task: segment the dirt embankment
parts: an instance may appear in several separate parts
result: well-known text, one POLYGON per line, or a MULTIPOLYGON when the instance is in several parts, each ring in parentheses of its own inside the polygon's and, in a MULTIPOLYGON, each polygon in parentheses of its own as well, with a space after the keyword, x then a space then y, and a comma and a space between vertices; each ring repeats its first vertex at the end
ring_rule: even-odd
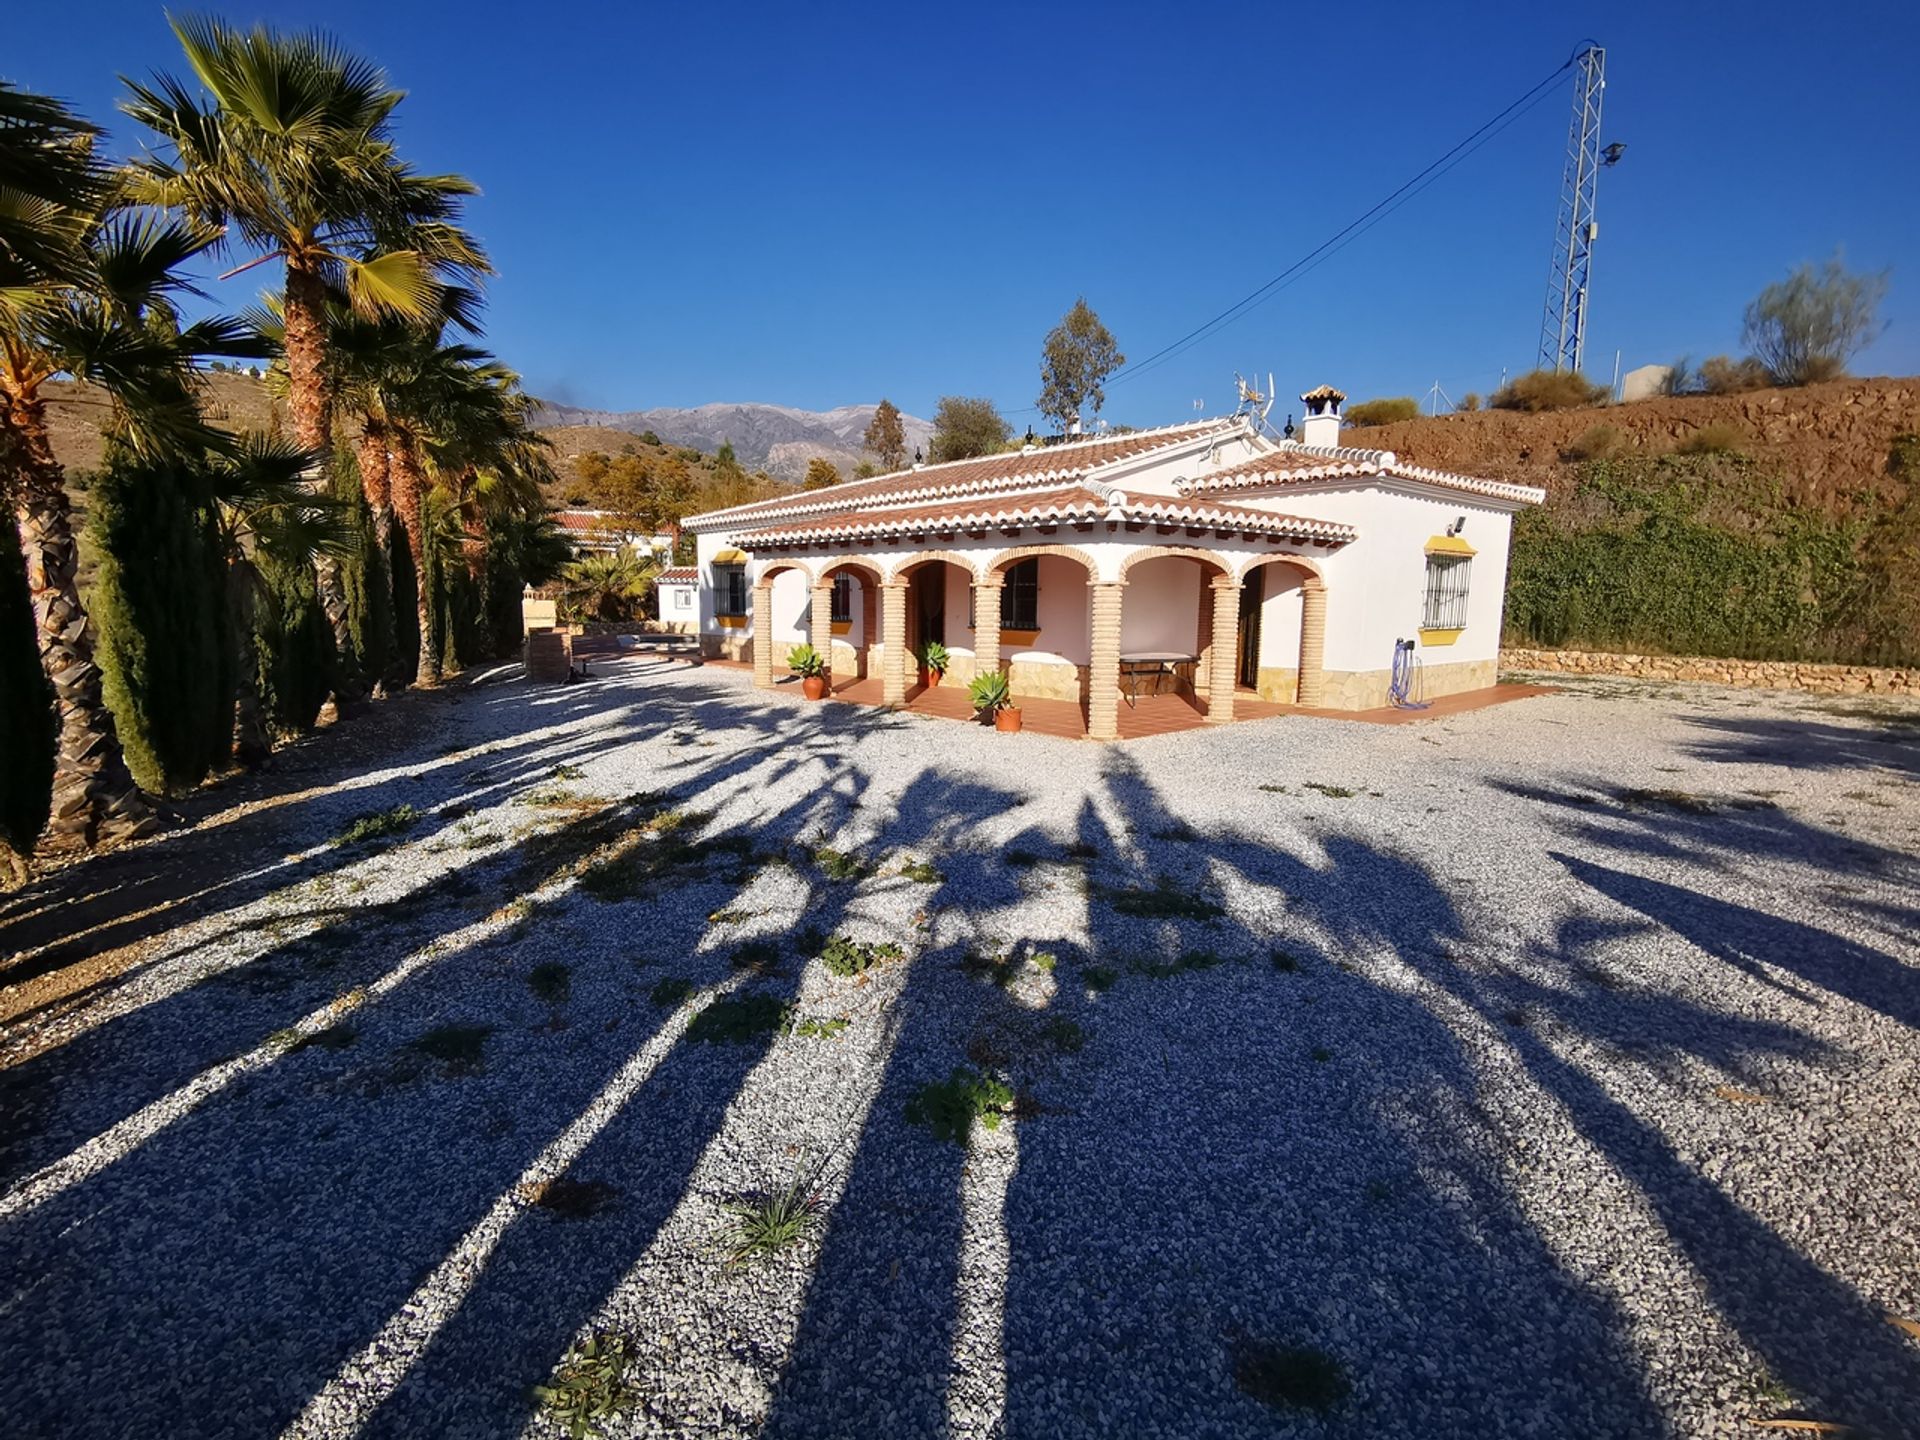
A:
POLYGON ((1346 444, 1389 450, 1414 463, 1561 490, 1572 478, 1574 466, 1563 454, 1597 425, 1614 429, 1627 453, 1665 453, 1706 426, 1732 426, 1745 437, 1745 452, 1778 468, 1787 479, 1789 496, 1797 502, 1836 512, 1846 511, 1857 491, 1878 492, 1895 486, 1886 469, 1894 436, 1920 431, 1920 378, 1837 381, 1794 389, 1761 390, 1737 395, 1660 398, 1619 405, 1535 414, 1489 410, 1349 429, 1342 434, 1346 444))
MULTIPOLYGON (((95 387, 57 381, 48 383, 44 390, 50 437, 56 458, 70 471, 95 469, 101 464, 103 447, 102 430, 112 415, 107 397, 95 387)), ((283 432, 291 428, 285 404, 272 394, 266 382, 240 374, 216 372, 205 376, 204 407, 206 416, 215 426, 232 431, 267 431, 276 417, 283 432)))

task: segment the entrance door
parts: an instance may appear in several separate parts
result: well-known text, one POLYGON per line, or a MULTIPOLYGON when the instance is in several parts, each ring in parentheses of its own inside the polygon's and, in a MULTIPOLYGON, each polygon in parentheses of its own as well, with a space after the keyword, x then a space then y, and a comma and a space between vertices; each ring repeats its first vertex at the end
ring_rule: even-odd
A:
POLYGON ((1267 569, 1263 566, 1250 572, 1246 577, 1241 590, 1238 629, 1238 683, 1249 688, 1257 688, 1260 650, 1260 621, 1267 569))

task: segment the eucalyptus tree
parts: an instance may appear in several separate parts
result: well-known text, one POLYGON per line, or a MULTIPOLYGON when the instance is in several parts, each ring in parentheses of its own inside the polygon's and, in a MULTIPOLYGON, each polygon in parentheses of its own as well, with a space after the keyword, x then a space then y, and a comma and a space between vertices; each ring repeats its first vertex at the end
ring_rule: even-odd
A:
POLYGON ((94 149, 99 129, 52 100, 0 84, 0 393, 0 492, 15 512, 44 669, 53 688, 59 729, 52 811, 41 849, 62 853, 132 836, 151 826, 151 814, 127 770, 104 698, 89 625, 77 586, 78 556, 65 477, 50 443, 43 387, 62 374, 97 387, 108 405, 106 435, 137 459, 200 455, 228 443, 206 425, 197 406, 196 367, 208 356, 259 357, 268 353, 261 338, 238 320, 215 316, 182 326, 175 304, 179 293, 192 289, 178 272, 217 239, 189 222, 135 210, 94 149))
MULTIPOLYGON (((144 85, 127 79, 126 111, 160 137, 161 149, 133 166, 141 198, 177 209, 219 232, 224 244, 253 254, 230 274, 276 259, 284 268, 284 348, 294 435, 303 448, 325 454, 332 444, 332 396, 327 361, 329 292, 338 291, 359 314, 423 321, 435 313, 443 286, 488 271, 485 253, 460 224, 463 202, 476 188, 462 176, 421 174, 398 158, 390 119, 404 92, 392 88, 383 71, 319 33, 286 35, 259 26, 245 31, 214 19, 175 17, 169 21, 204 95, 163 73, 144 85)), ((322 594, 338 644, 348 644, 347 598, 337 562, 321 557, 322 594)))

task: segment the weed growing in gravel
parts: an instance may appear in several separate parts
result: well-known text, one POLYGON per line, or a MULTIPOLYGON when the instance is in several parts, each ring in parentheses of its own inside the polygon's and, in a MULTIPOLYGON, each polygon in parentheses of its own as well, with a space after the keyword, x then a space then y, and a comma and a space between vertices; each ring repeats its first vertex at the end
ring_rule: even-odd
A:
POLYGON ((569 763, 562 763, 554 766, 549 772, 548 778, 557 781, 569 781, 583 779, 584 771, 580 766, 569 763))
POLYGON ((1119 977, 1118 971, 1110 967, 1094 966, 1084 968, 1081 972, 1081 977, 1088 992, 1096 995, 1105 992, 1115 984, 1119 977))
POLYGON ((699 1011, 686 1028, 687 1041, 714 1044, 746 1044, 784 1028, 789 1014, 789 1006, 774 996, 748 995, 717 1000, 699 1011))
POLYGON ((830 974, 843 978, 859 975, 881 962, 904 959, 904 952, 900 946, 891 942, 867 943, 858 942, 844 935, 833 935, 821 948, 819 958, 830 974))
POLYGON ((466 1073, 479 1069, 483 1063, 485 1043, 494 1030, 494 1026, 474 1024, 446 1024, 428 1031, 412 1044, 412 1048, 444 1065, 452 1073, 466 1073))
POLYGON ((921 860, 903 866, 899 873, 910 880, 922 884, 940 884, 944 877, 929 861, 921 860))
POLYGON ((1058 958, 1054 952, 1048 951, 1040 951, 1031 956, 1030 963, 1036 968, 1045 973, 1052 973, 1057 966, 1058 958))
POLYGON ((566 1002, 570 993, 570 967, 562 962, 548 961, 534 966, 528 976, 528 985, 535 997, 546 1003, 557 1005, 566 1002))
POLYGON ((607 802, 600 797, 579 795, 561 785, 552 785, 539 788, 516 797, 515 803, 522 806, 534 808, 578 811, 598 809, 607 802))
POLYGON ((696 988, 692 981, 683 977, 669 976, 657 982, 649 993, 649 1001, 656 1006, 668 1007, 677 1006, 693 994, 696 988))
POLYGON ((777 969, 781 958, 779 947, 770 940, 762 938, 741 944, 730 954, 729 963, 734 969, 748 970, 763 974, 771 973, 777 969))
POLYGON ((1202 971, 1218 967, 1226 962, 1226 957, 1214 951, 1204 949, 1184 953, 1168 961, 1133 961, 1129 967, 1134 973, 1153 979, 1167 979, 1192 971, 1202 971))
POLYGON ((630 1337, 616 1333, 598 1332, 572 1349, 562 1361, 549 1384, 533 1386, 532 1393, 540 1405, 566 1426, 571 1440, 582 1440, 636 1401, 639 1393, 624 1378, 635 1359, 635 1343, 630 1337))
POLYGON ((1328 798, 1339 799, 1352 798, 1361 792, 1351 788, 1319 782, 1304 782, 1303 788, 1314 791, 1328 798))
POLYGON ((1067 845, 1064 852, 1067 857, 1074 859, 1089 860, 1098 858, 1100 852, 1098 848, 1090 842, 1077 840, 1067 845))
POLYGON ((597 1214, 619 1194, 618 1188, 600 1180, 583 1181, 561 1176, 546 1180, 525 1182, 516 1187, 516 1193, 523 1203, 545 1210, 564 1219, 588 1219, 597 1214))
POLYGON ((836 882, 857 881, 873 873, 873 866, 852 852, 844 852, 825 845, 812 848, 811 855, 814 864, 831 880, 836 882))
POLYGON ((1288 787, 1284 785, 1274 784, 1262 784, 1257 787, 1260 791, 1272 793, 1286 794, 1290 793, 1288 787))
POLYGON ((424 818, 423 814, 408 802, 383 811, 365 813, 355 818, 332 842, 336 846, 353 845, 397 836, 407 831, 424 818))
POLYGON ((802 1240, 817 1227, 821 1208, 819 1197, 800 1179, 780 1190, 741 1198, 726 1206, 734 1218, 730 1228, 728 1265, 738 1266, 769 1257, 802 1240))
POLYGON ((1381 1178, 1376 1178, 1368 1181, 1364 1190, 1368 1199, 1377 1203, 1385 1203, 1394 1197, 1395 1191, 1392 1182, 1381 1178))
POLYGON ((1082 1026, 1070 1019, 1057 1016, 1042 1027, 1042 1034, 1061 1054, 1076 1054, 1084 1048, 1086 1037, 1082 1026))
POLYGON ((1310 1058, 1316 1063, 1327 1063, 1333 1059, 1333 1051, 1323 1046, 1316 1046, 1310 1052, 1310 1058))
POLYGON ((830 1018, 810 1017, 789 1021, 788 1033, 798 1038, 809 1039, 834 1039, 849 1027, 851 1021, 845 1016, 830 1018))
POLYGON ((1301 968, 1299 960, 1292 954, 1277 948, 1270 952, 1270 963, 1275 971, 1281 973, 1297 973, 1301 968))
POLYGON ((1033 851, 1015 847, 1004 852, 1002 858, 1007 865, 1019 868, 1029 868, 1040 864, 1045 857, 1033 851))
POLYGON ((1530 1018, 1528 1013, 1524 1008, 1514 1007, 1504 1011, 1502 1018, 1510 1026, 1517 1028, 1523 1028, 1527 1026, 1530 1018))
POLYGON ((332 1051, 345 1050, 357 1040, 357 1033, 352 1026, 336 1023, 297 1040, 290 1048, 295 1052, 311 1048, 332 1051))
POLYGON ((1351 1387, 1343 1368, 1334 1357, 1316 1348, 1284 1346, 1269 1342, 1248 1340, 1238 1345, 1234 1359, 1235 1384, 1242 1392, 1264 1404, 1325 1412, 1347 1397, 1351 1387))
POLYGON ((1225 913, 1220 905, 1168 876, 1156 876, 1151 889, 1104 890, 1100 893, 1117 913, 1135 918, 1209 920, 1217 918, 1225 913))
POLYGON ((295 1027, 285 1027, 269 1034, 263 1043, 267 1048, 278 1051, 289 1052, 298 1047, 303 1037, 302 1032, 295 1027))
POLYGON ((1010 1087, 995 1077, 956 1067, 946 1081, 924 1084, 907 1104, 906 1117, 909 1123, 926 1127, 936 1139, 967 1144, 973 1122, 977 1119, 988 1129, 997 1129, 1002 1116, 1013 1112, 1015 1095, 1010 1087))
POLYGON ((721 925, 741 922, 751 917, 754 912, 741 908, 724 908, 710 914, 708 918, 708 924, 721 925))

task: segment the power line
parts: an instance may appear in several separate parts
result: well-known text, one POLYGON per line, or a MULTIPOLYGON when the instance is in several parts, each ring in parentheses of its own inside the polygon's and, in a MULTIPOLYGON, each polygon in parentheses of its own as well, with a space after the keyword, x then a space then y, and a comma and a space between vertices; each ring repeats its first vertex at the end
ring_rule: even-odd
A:
MULTIPOLYGON (((1456 167, 1542 99, 1550 87, 1578 60, 1578 50, 1560 66, 1392 192, 1251 293, 1171 343, 1114 373, 1106 383, 1114 386, 1157 368, 1235 321, 1323 262, 1456 167)), ((1008 413, 1026 413, 1038 408, 1029 406, 1008 413)))

